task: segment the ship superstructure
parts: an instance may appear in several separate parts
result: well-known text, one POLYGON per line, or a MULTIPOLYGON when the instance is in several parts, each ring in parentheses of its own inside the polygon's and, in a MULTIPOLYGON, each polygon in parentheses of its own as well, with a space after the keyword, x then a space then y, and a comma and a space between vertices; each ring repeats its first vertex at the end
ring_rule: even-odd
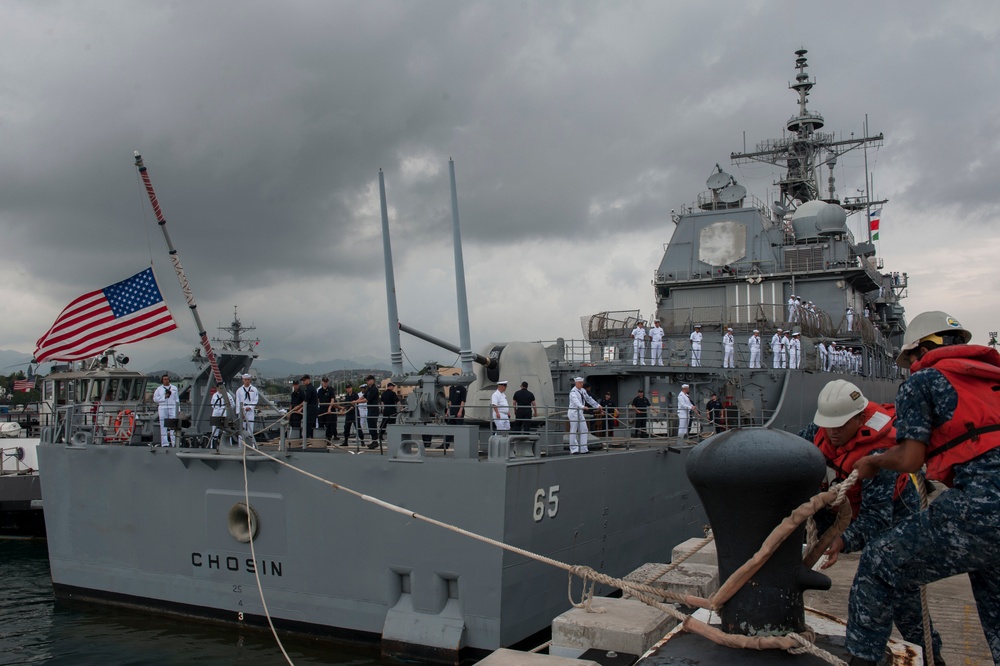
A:
MULTIPOLYGON (((747 192, 747 188, 716 164, 696 202, 671 213, 673 233, 652 278, 654 307, 652 316, 642 316, 641 309, 602 312, 583 318, 584 340, 548 343, 554 366, 584 373, 600 394, 610 386, 619 405, 641 388, 661 409, 660 432, 671 432, 676 397, 682 383, 689 383, 697 405, 716 393, 725 404, 725 427, 762 424, 793 431, 808 423, 817 389, 836 376, 849 375, 877 399, 892 400, 899 375, 893 361, 905 328, 902 300, 907 294, 907 273, 886 271, 870 238, 856 238, 847 221, 857 215, 867 231, 869 218, 886 200, 873 200, 866 194, 841 201, 836 198, 834 168, 840 155, 881 145, 882 135, 840 140, 822 131, 825 118, 806 106, 813 83, 806 72, 806 50, 796 51, 796 77, 790 88, 798 94, 798 112, 786 122, 784 138, 759 142, 754 152, 731 154, 733 162, 762 161, 784 169, 776 183, 781 197, 769 205, 747 192), (660 320, 664 333, 663 366, 633 365, 632 333, 639 319, 660 320), (786 341, 772 352, 771 340, 779 329, 798 339, 800 354, 793 369, 786 341), (759 368, 750 368, 750 336, 759 329, 761 355, 759 368), (736 367, 724 368, 724 336, 731 327, 736 367), (693 358, 691 336, 697 325, 702 337, 698 361, 693 358)), ((652 360, 648 340, 643 362, 652 360)))

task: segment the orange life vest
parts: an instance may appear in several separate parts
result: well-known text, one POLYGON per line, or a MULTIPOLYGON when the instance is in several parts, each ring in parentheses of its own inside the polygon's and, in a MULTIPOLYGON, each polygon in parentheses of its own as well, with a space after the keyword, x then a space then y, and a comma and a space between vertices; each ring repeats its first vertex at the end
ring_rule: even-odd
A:
MULTIPOLYGON (((895 410, 894 405, 869 402, 864 411, 864 424, 860 427, 852 440, 840 447, 835 447, 829 439, 826 428, 819 428, 814 438, 814 442, 824 456, 828 465, 835 473, 837 482, 845 480, 851 473, 857 460, 877 450, 890 448, 896 444, 894 421, 895 410)), ((862 495, 862 483, 857 483, 848 490, 847 495, 852 511, 852 520, 857 518, 861 507, 862 495)), ((897 479, 893 499, 897 499, 905 488, 907 481, 907 474, 901 474, 897 479)))
POLYGON ((927 450, 927 477, 951 486, 954 478, 953 467, 971 460, 1000 445, 1000 355, 996 350, 980 345, 955 345, 934 349, 912 364, 911 371, 915 373, 923 369, 932 368, 942 373, 958 394, 958 401, 952 419, 932 430, 927 450))

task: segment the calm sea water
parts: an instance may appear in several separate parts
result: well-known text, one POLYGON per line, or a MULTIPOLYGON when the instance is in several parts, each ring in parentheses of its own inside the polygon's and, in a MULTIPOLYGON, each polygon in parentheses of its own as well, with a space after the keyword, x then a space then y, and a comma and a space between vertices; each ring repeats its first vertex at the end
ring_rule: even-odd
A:
MULTIPOLYGON (((227 626, 189 622, 96 605, 56 602, 52 590, 44 542, 0 541, 0 664, 57 664, 71 666, 147 665, 227 664, 256 665, 284 664, 285 660, 270 634, 227 626)), ((360 666, 379 663, 378 649, 360 650, 282 637, 285 647, 295 664, 339 664, 360 666)))

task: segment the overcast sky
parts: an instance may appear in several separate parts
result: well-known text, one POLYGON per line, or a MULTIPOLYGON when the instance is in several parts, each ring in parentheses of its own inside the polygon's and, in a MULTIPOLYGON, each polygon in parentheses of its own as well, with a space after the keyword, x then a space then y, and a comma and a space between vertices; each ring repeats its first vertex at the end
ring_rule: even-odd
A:
MULTIPOLYGON (((873 133, 884 132, 885 146, 868 154, 878 196, 885 197, 880 250, 886 269, 909 272, 908 319, 927 309, 945 309, 986 342, 986 331, 1000 328, 994 288, 1000 281, 1000 113, 1000 2, 902 2, 294 2, 45 2, 11 0, 0 4, 0 228, 3 244, 0 348, 33 352, 35 342, 72 298, 127 277, 153 263, 180 330, 126 349, 140 363, 181 355, 198 345, 195 331, 133 164, 132 150, 142 152, 207 327, 228 322, 235 304, 245 322, 256 324, 262 357, 306 361, 388 355, 377 173, 385 171, 401 322, 458 343, 447 160, 455 158, 474 350, 492 341, 581 338, 580 316, 608 309, 654 310, 651 276, 673 231, 670 211, 692 202, 718 162, 761 199, 773 200, 774 170, 762 165, 729 168, 730 153, 780 135, 785 121, 796 113, 794 50, 805 47, 815 81, 809 104, 839 136, 861 135, 866 113, 873 133)), ((841 196, 864 186, 863 154, 842 157, 836 178, 841 196)), ((430 358, 450 363, 454 356, 403 336, 404 352, 417 367, 430 358)))

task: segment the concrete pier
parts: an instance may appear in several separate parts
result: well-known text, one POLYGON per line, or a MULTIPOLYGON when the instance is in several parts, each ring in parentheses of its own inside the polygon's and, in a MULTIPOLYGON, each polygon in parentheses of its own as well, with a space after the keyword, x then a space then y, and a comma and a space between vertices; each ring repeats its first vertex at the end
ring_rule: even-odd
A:
POLYGON ((595 649, 640 656, 658 641, 678 623, 672 616, 639 601, 630 599, 596 598, 591 604, 598 613, 575 608, 557 617, 552 623, 552 644, 549 650, 550 654, 575 658, 589 649, 595 649))
POLYGON ((706 598, 718 590, 720 585, 718 567, 713 565, 703 564, 692 564, 686 561, 664 574, 658 575, 668 565, 662 564, 646 564, 626 576, 625 580, 638 583, 646 583, 652 578, 657 578, 647 584, 653 587, 680 594, 688 594, 706 598))
MULTIPOLYGON (((928 587, 928 597, 932 619, 943 640, 942 656, 948 664, 961 664, 965 666, 988 666, 993 664, 992 656, 982 631, 968 576, 963 574, 932 583, 928 587)), ((805 603, 809 607, 846 620, 849 592, 857 569, 860 552, 840 556, 835 566, 823 571, 834 581, 832 589, 826 592, 810 591, 805 594, 805 603)), ((897 630, 893 630, 893 637, 901 638, 897 630)))
POLYGON ((549 655, 518 651, 501 648, 492 653, 484 659, 477 663, 481 666, 600 666, 597 662, 549 655))

